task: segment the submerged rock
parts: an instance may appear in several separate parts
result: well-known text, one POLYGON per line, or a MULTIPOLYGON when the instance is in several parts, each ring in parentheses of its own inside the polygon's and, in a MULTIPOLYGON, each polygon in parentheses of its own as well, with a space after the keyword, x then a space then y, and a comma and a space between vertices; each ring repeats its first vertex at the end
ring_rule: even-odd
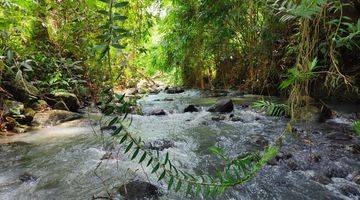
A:
POLYGON ((156 140, 152 142, 150 142, 146 144, 145 143, 145 148, 152 150, 161 151, 163 151, 165 149, 171 148, 175 146, 173 141, 166 139, 162 139, 160 140, 156 140))
POLYGON ((249 145, 252 149, 256 148, 255 149, 263 151, 261 150, 263 150, 268 146, 269 142, 265 137, 259 134, 256 134, 252 135, 250 139, 249 140, 248 142, 247 140, 248 147, 249 145))
POLYGON ((326 137, 329 139, 336 141, 348 141, 352 139, 352 136, 346 133, 342 132, 335 132, 330 134, 326 137))
POLYGON ((358 144, 352 144, 347 146, 346 145, 346 149, 354 154, 360 154, 360 145, 358 144))
POLYGON ((61 123, 70 121, 82 118, 82 116, 76 113, 71 112, 62 110, 48 110, 50 111, 40 112, 35 114, 33 121, 33 125, 42 127, 45 126, 50 126, 57 125, 61 123))
POLYGON ((22 182, 28 183, 29 182, 36 182, 38 178, 27 172, 19 176, 19 180, 22 182))
POLYGON ((193 105, 190 105, 184 109, 184 112, 197 112, 200 110, 193 105))
POLYGON ((328 119, 331 119, 337 114, 327 106, 325 105, 321 105, 320 107, 320 111, 319 122, 324 122, 328 119))
POLYGON ((103 126, 99 129, 102 131, 115 131, 117 128, 117 126, 113 125, 111 126, 103 126))
POLYGON ((163 116, 166 115, 166 112, 162 109, 158 110, 156 110, 151 112, 149 115, 159 116, 163 116))
POLYGON ((208 90, 204 92, 203 95, 203 96, 207 98, 210 97, 223 97, 228 96, 229 92, 228 91, 220 90, 208 90))
POLYGON ((236 122, 244 122, 244 120, 239 116, 232 116, 231 119, 231 121, 236 122))
POLYGON ((350 197, 354 197, 355 198, 356 196, 360 196, 360 193, 358 189, 352 186, 348 185, 343 185, 340 189, 341 193, 346 196, 350 197))
POLYGON ((150 198, 156 198, 162 195, 157 186, 154 185, 150 183, 141 181, 132 181, 128 183, 121 186, 117 189, 120 194, 126 199, 131 200, 141 199, 150 198))
POLYGON ((331 166, 327 166, 324 170, 324 174, 329 178, 337 177, 340 178, 344 178, 348 175, 348 171, 342 167, 335 165, 329 165, 331 166))
POLYGON ((234 109, 234 105, 232 100, 230 99, 226 99, 218 101, 216 105, 215 105, 209 109, 207 110, 210 112, 216 112, 225 113, 232 112, 234 109))
POLYGON ((332 182, 330 178, 322 174, 316 174, 316 175, 312 177, 312 180, 321 184, 326 185, 332 182))
POLYGON ((216 115, 218 116, 213 116, 211 119, 214 121, 222 121, 226 119, 226 116, 224 115, 216 115))

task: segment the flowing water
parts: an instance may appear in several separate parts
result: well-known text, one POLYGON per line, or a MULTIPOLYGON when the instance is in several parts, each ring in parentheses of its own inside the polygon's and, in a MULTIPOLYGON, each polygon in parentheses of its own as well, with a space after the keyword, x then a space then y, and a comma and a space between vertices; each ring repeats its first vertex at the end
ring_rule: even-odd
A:
MULTIPOLYGON (((119 147, 112 148, 107 145, 111 136, 100 133, 99 128, 95 122, 78 123, 75 121, 55 127, 49 127, 11 138, 0 138, 0 200, 19 199, 90 199, 94 197, 106 196, 106 192, 115 193, 115 198, 121 199, 120 194, 116 194, 114 188, 133 180, 148 181, 158 186, 163 194, 159 199, 189 199, 180 193, 166 191, 166 184, 157 182, 155 177, 150 174, 150 170, 140 166, 121 153, 119 147), (118 152, 109 159, 101 159, 109 152, 118 152), (19 179, 25 175, 29 180, 24 182, 19 179)), ((198 173, 202 170, 212 171, 217 160, 207 149, 212 146, 218 146, 225 149, 232 156, 244 154, 255 146, 251 141, 255 138, 272 143, 286 127, 287 119, 268 117, 245 106, 262 97, 256 96, 237 96, 231 93, 226 97, 209 97, 198 91, 191 90, 181 94, 160 94, 148 96, 138 101, 145 114, 158 109, 163 109, 167 112, 166 116, 132 115, 132 124, 129 130, 148 142, 166 140, 174 142, 174 146, 158 153, 169 152, 173 164, 192 173, 198 173), (231 121, 228 113, 225 120, 219 121, 211 120, 216 114, 205 111, 218 99, 231 97, 236 104, 234 114, 241 119, 237 121, 231 121), (183 113, 183 109, 191 103, 201 108, 201 112, 183 113)), ((360 171, 360 158, 355 146, 360 144, 357 138, 330 141, 327 135, 333 132, 347 132, 351 123, 348 118, 337 118, 324 124, 317 124, 307 128, 300 124, 297 129, 298 135, 290 136, 284 141, 282 153, 292 155, 285 158, 279 158, 276 164, 266 165, 254 180, 244 185, 233 188, 217 199, 293 199, 359 199, 360 195, 359 179, 360 171), (311 159, 313 154, 317 155, 317 159, 311 159)), ((90 119, 98 118, 99 114, 89 113, 90 119)))

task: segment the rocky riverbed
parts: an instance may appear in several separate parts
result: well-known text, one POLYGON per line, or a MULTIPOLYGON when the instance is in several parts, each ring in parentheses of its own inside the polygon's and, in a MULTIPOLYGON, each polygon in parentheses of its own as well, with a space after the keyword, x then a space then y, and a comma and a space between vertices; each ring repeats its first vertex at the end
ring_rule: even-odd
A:
MULTIPOLYGON (((138 101, 142 109, 142 115, 131 114, 132 124, 129 130, 144 139, 146 147, 161 155, 169 151, 173 164, 192 173, 201 173, 201 171, 213 171, 217 160, 207 149, 212 146, 217 146, 226 150, 230 156, 234 157, 253 150, 261 150, 273 143, 286 128, 291 130, 281 142, 282 147, 278 155, 265 166, 251 182, 231 189, 218 199, 360 199, 360 141, 352 129, 353 116, 359 107, 353 106, 350 112, 344 109, 336 110, 338 114, 333 118, 321 123, 316 122, 300 123, 287 128, 288 119, 270 117, 249 107, 252 102, 262 97, 228 92, 212 93, 189 90, 185 91, 178 89, 146 96, 138 101), (220 100, 219 105, 215 105, 220 100)), ((165 183, 157 182, 157 177, 151 175, 150 169, 143 168, 122 153, 123 147, 109 145, 111 129, 101 129, 96 121, 101 115, 88 111, 79 119, 79 114, 59 115, 51 115, 52 110, 48 115, 36 118, 41 128, 27 134, 0 138, 0 199, 86 199, 106 197, 111 194, 114 199, 121 199, 125 196, 129 199, 189 199, 181 194, 168 191, 165 183)), ((282 99, 271 98, 277 102, 282 99)))

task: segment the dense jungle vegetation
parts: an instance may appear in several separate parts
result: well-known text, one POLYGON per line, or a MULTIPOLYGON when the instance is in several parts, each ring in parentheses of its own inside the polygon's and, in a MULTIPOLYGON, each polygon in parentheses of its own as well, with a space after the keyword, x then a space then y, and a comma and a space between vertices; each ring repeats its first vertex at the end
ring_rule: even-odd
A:
MULTIPOLYGON (((181 88, 194 88, 202 90, 219 91, 234 90, 244 94, 287 97, 287 103, 280 104, 262 100, 254 103, 253 107, 265 111, 269 115, 290 117, 293 122, 308 118, 307 111, 317 107, 324 118, 334 114, 327 107, 325 102, 348 102, 360 105, 360 0, 169 0, 0 0, 0 135, 9 136, 28 131, 35 113, 46 110, 56 109, 76 112, 80 108, 98 105, 107 116, 117 111, 123 113, 136 112, 135 100, 117 94, 125 91, 131 95, 157 93, 158 85, 164 84, 175 93, 181 88)), ((115 132, 115 136, 125 130, 125 134, 117 139, 126 145, 126 153, 133 149, 131 159, 140 158, 140 163, 149 158, 148 165, 153 164, 153 173, 160 171, 159 180, 168 179, 168 187, 179 191, 188 182, 188 189, 206 193, 223 192, 226 188, 249 181, 276 152, 276 148, 271 148, 260 159, 258 155, 250 155, 239 161, 225 161, 230 169, 254 162, 251 169, 240 178, 230 178, 232 174, 219 175, 219 180, 213 180, 210 176, 200 183, 190 174, 182 171, 184 178, 180 180, 178 170, 172 165, 168 153, 163 161, 151 157, 147 151, 141 152, 141 139, 135 138, 121 125, 115 132)), ((107 125, 121 124, 122 118, 114 117, 107 125)), ((225 158, 221 149, 213 148, 211 152, 225 158)), ((353 124, 355 131, 360 134, 360 120, 353 124)))

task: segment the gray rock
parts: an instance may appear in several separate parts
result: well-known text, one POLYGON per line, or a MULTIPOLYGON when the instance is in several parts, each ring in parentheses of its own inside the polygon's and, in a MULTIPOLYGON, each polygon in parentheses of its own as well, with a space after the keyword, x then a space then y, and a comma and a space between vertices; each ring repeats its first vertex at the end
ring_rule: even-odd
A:
POLYGON ((57 125, 61 123, 78 119, 82 118, 82 116, 76 113, 71 112, 62 110, 48 110, 48 111, 36 113, 33 119, 33 122, 32 122, 34 126, 44 127, 45 126, 52 126, 57 125))
POLYGON ((213 116, 211 119, 214 121, 222 121, 226 119, 226 116, 224 115, 216 115, 218 116, 213 116))
POLYGON ((346 196, 350 197, 354 197, 354 199, 357 195, 359 198, 360 194, 360 193, 358 189, 349 185, 345 185, 340 188, 341 193, 345 195, 346 196))
POLYGON ((162 109, 158 110, 156 110, 151 112, 150 115, 158 116, 162 116, 166 115, 166 112, 162 109))
POLYGON ((316 174, 313 178, 312 176, 312 180, 316 182, 320 183, 324 185, 326 185, 332 182, 330 178, 322 174, 316 174))
POLYGON ((54 109, 59 110, 64 110, 69 111, 69 109, 65 103, 63 102, 65 101, 60 100, 62 101, 57 102, 53 107, 54 109))
POLYGON ((193 105, 190 105, 184 109, 184 112, 197 112, 200 110, 193 105))
POLYGON ((233 116, 232 118, 231 116, 231 121, 236 122, 240 122, 238 121, 243 122, 245 121, 239 116, 233 116))
POLYGON ((171 94, 177 94, 185 92, 185 90, 183 88, 179 87, 170 87, 172 88, 167 88, 166 91, 166 93, 171 94))
POLYGON ((19 180, 22 182, 28 183, 29 182, 36 182, 38 178, 29 173, 27 173, 27 172, 19 176, 19 180))
POLYGON ((234 109, 234 105, 232 100, 230 99, 226 99, 218 101, 218 103, 209 109, 207 110, 210 112, 216 112, 225 113, 232 112, 234 109))
POLYGON ((324 170, 324 174, 329 178, 337 177, 342 178, 343 178, 347 177, 348 173, 348 171, 342 167, 340 167, 336 165, 329 165, 331 166, 327 166, 324 170))
POLYGON ((146 144, 145 143, 145 148, 152 150, 161 151, 163 151, 165 149, 171 148, 175 146, 173 141, 166 139, 162 139, 160 140, 156 140, 152 142, 150 142, 146 144))
POLYGON ((123 185, 118 188, 118 192, 126 199, 132 200, 141 199, 152 198, 156 198, 162 195, 157 186, 154 185, 150 183, 141 181, 132 181, 128 183, 123 185))
POLYGON ((25 110, 24 104, 16 101, 6 100, 4 102, 4 110, 3 115, 6 116, 17 116, 23 114, 25 110))
POLYGON ((330 134, 326 137, 329 139, 336 141, 348 141, 352 139, 352 136, 346 133, 342 132, 334 132, 330 134))
POLYGON ((253 135, 252 135, 249 141, 247 141, 248 146, 249 146, 253 149, 261 150, 261 151, 265 149, 268 145, 269 144, 268 140, 264 138, 265 137, 259 134, 255 134, 253 135))
POLYGON ((68 109, 71 111, 78 111, 76 110, 80 108, 80 103, 76 95, 68 92, 55 92, 53 95, 57 101, 63 101, 68 109))

